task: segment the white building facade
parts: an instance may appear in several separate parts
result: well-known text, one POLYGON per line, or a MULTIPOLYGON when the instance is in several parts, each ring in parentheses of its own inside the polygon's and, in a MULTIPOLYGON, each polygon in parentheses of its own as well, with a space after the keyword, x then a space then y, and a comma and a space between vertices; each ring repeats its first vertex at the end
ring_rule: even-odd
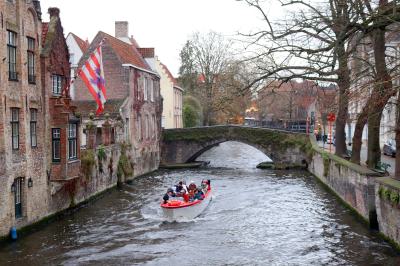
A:
POLYGON ((162 125, 163 128, 183 128, 183 88, 179 87, 176 80, 171 73, 167 67, 156 57, 155 64, 155 68, 157 72, 161 77, 160 82, 160 89, 163 100, 162 125))
MULTIPOLYGON (((69 33, 66 38, 67 43, 70 56, 71 72, 71 78, 75 77, 78 65, 79 62, 83 54, 87 49, 89 45, 86 41, 84 41, 76 35, 73 33, 69 33)), ((70 96, 72 100, 76 100, 75 97, 76 93, 75 92, 75 87, 73 83, 72 82, 70 89, 70 96)))

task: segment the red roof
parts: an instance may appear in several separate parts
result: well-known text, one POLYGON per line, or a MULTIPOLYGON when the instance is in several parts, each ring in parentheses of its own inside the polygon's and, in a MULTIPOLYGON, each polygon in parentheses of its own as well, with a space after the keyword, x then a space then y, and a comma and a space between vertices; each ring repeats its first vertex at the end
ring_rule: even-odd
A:
POLYGON ((125 42, 106 33, 100 31, 98 34, 102 35, 105 40, 105 41, 114 51, 120 59, 121 60, 123 64, 131 64, 137 67, 152 71, 150 67, 144 59, 140 53, 134 45, 125 42))
POLYGON ((43 22, 42 25, 42 34, 41 38, 42 42, 42 47, 45 43, 45 41, 48 30, 48 24, 50 23, 46 22, 43 22))
POLYGON ((71 34, 77 43, 82 52, 85 53, 89 46, 88 42, 83 40, 79 37, 73 33, 71 31, 70 35, 71 34))
POLYGON ((176 80, 173 76, 172 74, 167 67, 167 66, 160 62, 160 63, 162 67, 165 71, 170 79, 173 83, 174 86, 178 87, 178 84, 176 80))

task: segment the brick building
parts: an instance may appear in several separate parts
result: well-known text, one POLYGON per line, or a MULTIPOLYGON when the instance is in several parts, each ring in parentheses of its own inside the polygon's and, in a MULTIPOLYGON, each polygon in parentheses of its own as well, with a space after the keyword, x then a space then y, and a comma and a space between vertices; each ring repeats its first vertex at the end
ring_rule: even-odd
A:
POLYGON ((75 103, 78 107, 78 111, 81 113, 84 126, 93 123, 96 127, 95 132, 87 130, 81 130, 88 140, 87 144, 92 148, 92 143, 101 144, 104 138, 102 135, 105 131, 103 126, 106 121, 111 124, 113 138, 116 142, 128 144, 128 153, 133 170, 133 174, 129 178, 152 171, 158 168, 160 155, 160 149, 159 145, 162 104, 160 92, 160 78, 150 65, 152 60, 150 51, 154 48, 139 48, 136 42, 132 37, 128 37, 128 22, 116 22, 116 37, 100 31, 96 36, 80 60, 79 65, 83 64, 103 39, 102 50, 107 102, 105 104, 105 112, 100 116, 93 117, 96 107, 92 96, 79 76, 75 82, 75 103))
POLYGON ((51 181, 61 181, 70 180, 79 177, 80 164, 79 127, 80 119, 74 115, 75 108, 71 103, 69 92, 64 90, 67 86, 70 80, 70 68, 68 47, 65 40, 59 14, 59 9, 55 8, 49 8, 50 22, 43 23, 42 40, 43 47, 41 53, 41 67, 42 71, 41 80, 46 111, 46 134, 45 138, 47 151, 52 151, 46 153, 47 160, 47 167, 51 181))
POLYGON ((3 21, 0 31, 0 54, 4 62, 0 67, 0 231, 0 236, 6 235, 12 226, 19 228, 37 221, 48 215, 68 207, 70 202, 65 200, 65 194, 59 193, 69 180, 78 179, 80 170, 78 129, 80 121, 73 114, 74 108, 70 103, 68 92, 62 91, 69 80, 69 56, 57 7, 49 9, 50 21, 42 24, 40 1, 9 0, 0 2, 0 9, 3 21))
POLYGON ((2 19, 0 34, 0 55, 4 62, 0 66, 0 198, 0 235, 6 234, 11 226, 23 226, 44 216, 47 211, 47 198, 40 195, 47 195, 47 184, 45 160, 41 160, 46 150, 44 139, 45 129, 45 108, 42 90, 40 65, 41 35, 42 30, 40 1, 30 1, 14 0, 12 1, 0 1, 0 8, 2 19))

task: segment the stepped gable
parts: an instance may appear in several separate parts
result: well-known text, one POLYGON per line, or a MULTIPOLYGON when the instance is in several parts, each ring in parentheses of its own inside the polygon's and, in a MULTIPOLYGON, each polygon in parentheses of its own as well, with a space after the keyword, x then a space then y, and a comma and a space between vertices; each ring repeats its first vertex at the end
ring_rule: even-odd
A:
POLYGON ((174 87, 179 87, 179 86, 176 80, 173 76, 171 72, 169 71, 168 67, 161 62, 160 63, 161 65, 164 70, 168 76, 169 78, 173 83, 174 87))

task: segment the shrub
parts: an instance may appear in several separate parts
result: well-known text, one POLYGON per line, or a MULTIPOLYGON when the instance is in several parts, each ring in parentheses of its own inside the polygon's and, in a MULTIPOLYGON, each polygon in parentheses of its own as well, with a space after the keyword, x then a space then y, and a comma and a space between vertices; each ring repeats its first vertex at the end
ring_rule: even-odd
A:
POLYGON ((95 153, 92 149, 88 149, 81 152, 81 168, 83 173, 86 178, 90 178, 93 166, 95 165, 95 153))

